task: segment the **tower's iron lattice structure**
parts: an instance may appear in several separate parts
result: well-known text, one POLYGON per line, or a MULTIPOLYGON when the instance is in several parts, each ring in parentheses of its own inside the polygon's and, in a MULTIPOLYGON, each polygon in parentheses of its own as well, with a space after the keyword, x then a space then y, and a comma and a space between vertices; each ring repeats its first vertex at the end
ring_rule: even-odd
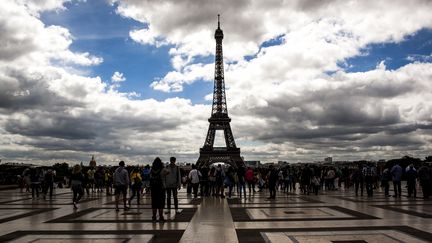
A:
POLYGON ((216 47, 215 62, 215 72, 214 85, 213 100, 211 116, 208 120, 209 122, 209 127, 204 146, 200 150, 200 156, 197 162, 198 167, 207 166, 213 163, 223 162, 235 167, 244 166, 244 162, 240 156, 240 148, 237 148, 234 139, 230 125, 231 120, 228 115, 226 100, 224 79, 223 56, 222 46, 223 34, 220 24, 219 15, 218 16, 218 27, 215 32, 216 47), (216 130, 223 130, 226 146, 227 147, 214 147, 214 145, 216 130))

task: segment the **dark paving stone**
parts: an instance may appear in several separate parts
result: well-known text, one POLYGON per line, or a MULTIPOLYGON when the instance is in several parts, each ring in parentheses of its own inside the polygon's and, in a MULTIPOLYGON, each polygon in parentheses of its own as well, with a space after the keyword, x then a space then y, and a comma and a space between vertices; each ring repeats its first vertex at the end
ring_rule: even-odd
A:
MULTIPOLYGON (((0 219, 0 223, 3 223, 18 219, 26 217, 28 217, 42 213, 48 212, 54 210, 58 208, 37 208, 39 209, 31 208, 12 208, 15 210, 31 210, 28 212, 24 212, 21 214, 9 217, 2 218, 0 219)), ((0 208, 0 214, 2 210, 11 210, 11 208, 0 208)))
POLYGON ((347 201, 359 203, 395 203, 406 202, 419 201, 423 201, 423 200, 419 198, 413 199, 415 198, 409 198, 404 196, 400 198, 389 197, 385 197, 384 194, 383 195, 379 195, 371 197, 363 196, 331 196, 331 197, 347 201))
MULTIPOLYGON (((75 224, 84 223, 131 223, 148 222, 152 222, 151 217, 143 219, 123 219, 125 218, 119 219, 79 219, 79 218, 91 213, 101 210, 109 209, 110 210, 115 211, 115 208, 89 208, 87 209, 81 210, 71 214, 52 220, 45 222, 48 223, 77 223, 75 224)), ((191 220, 197 209, 195 208, 183 208, 180 214, 176 214, 174 220, 166 220, 169 222, 188 222, 191 220)), ((117 213, 120 215, 141 215, 141 212, 121 211, 117 213)), ((148 209, 149 212, 152 209, 148 209)))
POLYGON ((405 209, 401 208, 398 207, 403 206, 419 206, 428 205, 432 206, 432 203, 425 203, 421 204, 403 204, 383 205, 370 205, 372 206, 384 209, 389 210, 400 213, 406 214, 423 218, 432 218, 432 212, 430 213, 425 213, 419 212, 412 210, 405 209))
POLYGON ((367 241, 361 240, 338 240, 334 241, 330 241, 333 243, 368 243, 367 241))
MULTIPOLYGON (((381 230, 395 230, 420 239, 428 242, 432 242, 432 234, 428 232, 423 231, 407 226, 362 226, 358 227, 335 227, 313 228, 284 228, 262 229, 237 229, 236 232, 240 243, 265 243, 266 241, 262 234, 264 232, 305 232, 305 233, 317 231, 322 232, 322 231, 326 232, 330 231, 332 232, 355 231, 364 231, 362 232, 381 230)), ((349 240, 344 242, 350 242, 349 240)))
POLYGON ((240 198, 227 198, 228 203, 231 204, 302 204, 307 203, 312 204, 323 203, 325 203, 321 201, 310 197, 304 196, 285 197, 283 198, 278 197, 274 200, 267 200, 266 197, 260 196, 262 197, 255 197, 252 199, 262 199, 260 200, 245 201, 240 198), (299 201, 297 202, 292 200, 294 199, 299 199, 299 201))
MULTIPOLYGON (((356 211, 349 209, 337 206, 302 206, 298 207, 259 207, 237 208, 230 207, 231 212, 234 222, 260 221, 316 221, 337 220, 363 220, 380 219, 377 217, 373 216, 356 211), (303 209, 306 211, 309 209, 313 209, 328 208, 348 215, 352 217, 321 217, 309 218, 305 217, 297 218, 277 218, 259 219, 255 219, 251 218, 247 212, 247 209, 251 209, 254 208, 272 208, 270 209, 279 208, 283 208, 287 210, 297 208, 303 209)), ((289 212, 288 210, 283 212, 289 212)))
POLYGON ((163 243, 178 242, 180 239, 184 231, 182 230, 115 230, 93 231, 89 231, 77 230, 73 231, 55 230, 51 230, 49 231, 16 231, 6 235, 0 236, 0 242, 4 242, 14 240, 24 236, 31 235, 111 235, 132 235, 149 234, 153 234, 154 236, 151 242, 158 243, 163 243))

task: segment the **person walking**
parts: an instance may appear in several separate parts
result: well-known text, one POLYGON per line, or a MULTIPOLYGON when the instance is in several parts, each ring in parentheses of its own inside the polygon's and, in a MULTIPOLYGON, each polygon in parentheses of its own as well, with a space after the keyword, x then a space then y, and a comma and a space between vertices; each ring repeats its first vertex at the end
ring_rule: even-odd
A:
POLYGON ((170 164, 166 167, 166 171, 167 173, 164 178, 165 181, 164 181, 167 199, 167 209, 166 213, 168 214, 171 213, 171 194, 173 197, 174 203, 175 213, 179 213, 178 208, 178 190, 180 190, 181 186, 181 174, 180 169, 176 164, 176 158, 171 156, 170 160, 170 164))
POLYGON ((428 199, 431 194, 431 189, 432 183, 431 181, 432 177, 432 173, 426 163, 425 163, 419 168, 418 172, 418 176, 422 190, 423 195, 423 199, 428 199))
POLYGON ((192 164, 192 169, 189 173, 188 177, 192 186, 194 197, 195 200, 197 197, 199 184, 201 175, 200 171, 198 171, 195 164, 192 164))
POLYGON ((359 164, 357 169, 354 170, 351 176, 351 181, 354 183, 355 195, 358 196, 358 193, 360 187, 360 195, 363 196, 363 174, 362 172, 363 166, 359 164))
POLYGON ((385 168, 382 173, 381 180, 381 186, 385 188, 384 189, 385 197, 390 197, 389 190, 389 181, 391 180, 391 176, 390 172, 388 168, 385 168))
POLYGON ((245 179, 248 185, 249 195, 251 195, 252 191, 255 193, 255 179, 254 172, 252 168, 248 167, 245 173, 245 179))
POLYGON ((30 173, 31 188, 32 194, 32 198, 34 199, 36 194, 36 197, 39 198, 39 189, 41 184, 39 176, 39 170, 35 168, 31 168, 30 173))
POLYGON ((408 191, 408 198, 411 198, 412 195, 415 199, 417 195, 416 185, 416 182, 418 174, 416 170, 414 169, 414 165, 412 164, 410 164, 407 171, 406 172, 407 183, 408 191))
POLYGON ((119 206, 118 206, 120 198, 120 194, 124 195, 123 196, 124 209, 125 211, 129 209, 127 206, 127 191, 129 183, 129 175, 128 171, 123 167, 125 167, 125 163, 124 161, 120 161, 119 163, 119 167, 115 170, 113 178, 114 178, 115 196, 115 201, 116 209, 117 213, 119 210, 119 206))
POLYGON ((129 207, 131 206, 131 202, 136 195, 137 199, 137 205, 141 204, 140 203, 140 199, 141 195, 140 195, 142 184, 142 180, 140 171, 138 167, 135 167, 132 172, 130 176, 131 186, 132 195, 131 196, 129 199, 129 207))
POLYGON ((54 181, 54 174, 52 169, 50 169, 45 173, 44 177, 44 181, 43 198, 45 199, 48 192, 49 190, 49 195, 50 199, 51 199, 53 195, 54 181))
POLYGON ((237 170, 238 184, 238 191, 240 199, 242 196, 242 192, 243 190, 245 200, 246 198, 246 187, 245 174, 246 172, 244 167, 243 166, 239 166, 237 170))
POLYGON ((276 186, 278 179, 278 171, 272 166, 274 165, 270 165, 268 175, 267 174, 268 185, 270 196, 269 195, 268 199, 275 199, 276 197, 276 186))
POLYGON ((372 197, 373 195, 373 181, 376 174, 376 171, 374 166, 370 163, 368 163, 363 169, 363 174, 365 182, 367 195, 368 197, 372 197))
POLYGON ((73 168, 71 177, 70 178, 71 188, 73 192, 73 205, 74 209, 78 209, 77 205, 84 193, 83 185, 84 177, 81 166, 77 163, 73 168))
POLYGON ((228 198, 231 198, 232 194, 233 187, 235 182, 234 173, 235 173, 233 167, 231 166, 229 167, 228 167, 226 175, 224 181, 225 186, 229 187, 228 188, 228 198))
POLYGON ((209 168, 205 165, 201 167, 199 171, 200 171, 201 175, 200 180, 200 193, 201 197, 208 196, 209 194, 209 178, 208 176, 209 172, 209 168))
POLYGON ((403 171, 401 167, 397 164, 395 164, 392 168, 390 172, 392 174, 392 178, 394 190, 394 194, 393 197, 401 197, 401 180, 403 171))
POLYGON ((163 181, 163 177, 167 174, 164 170, 162 160, 158 157, 156 157, 152 164, 150 172, 150 187, 151 193, 152 215, 152 221, 156 222, 156 214, 158 211, 159 217, 159 221, 164 222, 165 220, 163 215, 163 211, 165 204, 165 186, 163 181))
POLYGON ((217 195, 216 194, 216 168, 212 166, 208 174, 209 182, 209 194, 213 196, 217 195))
POLYGON ((222 197, 220 198, 225 198, 224 191, 224 186, 225 174, 224 170, 221 165, 222 164, 218 164, 217 168, 216 169, 216 175, 215 173, 216 181, 216 195, 222 197))
POLYGON ((150 190, 150 172, 151 170, 149 165, 146 165, 142 171, 143 190, 143 193, 148 194, 150 190))

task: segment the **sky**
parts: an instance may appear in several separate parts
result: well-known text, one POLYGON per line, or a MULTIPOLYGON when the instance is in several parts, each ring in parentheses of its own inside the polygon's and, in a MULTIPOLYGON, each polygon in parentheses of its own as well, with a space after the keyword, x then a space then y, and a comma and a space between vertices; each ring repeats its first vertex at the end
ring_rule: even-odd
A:
MULTIPOLYGON (((128 164, 150 163, 157 156, 166 161, 173 155, 181 162, 195 162, 206 137, 211 109, 214 75, 215 30, 217 26, 217 14, 221 14, 221 27, 224 31, 223 50, 228 111, 235 140, 245 160, 304 162, 321 161, 330 155, 335 160, 373 160, 399 158, 406 155, 422 158, 432 153, 432 0, 382 0, 378 1, 344 0, 271 0, 267 1, 251 0, 160 0, 4 0, 0 7, 0 157, 2 162, 21 162, 48 165, 59 162, 77 163, 90 160, 92 154, 100 164, 116 164, 122 159, 128 164)), ((217 133, 216 145, 223 145, 222 133, 217 133)))

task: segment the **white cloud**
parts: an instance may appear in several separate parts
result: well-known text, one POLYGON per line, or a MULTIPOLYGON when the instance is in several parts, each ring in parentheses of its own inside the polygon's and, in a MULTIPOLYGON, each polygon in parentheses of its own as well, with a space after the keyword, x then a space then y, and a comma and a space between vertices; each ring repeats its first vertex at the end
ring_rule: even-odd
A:
MULTIPOLYGON (((353 56, 364 55, 363 48, 372 43, 399 42, 419 29, 432 27, 431 1, 411 1, 409 5, 404 1, 214 1, 148 1, 126 0, 118 2, 118 13, 146 24, 146 29, 130 31, 130 37, 141 44, 158 46, 169 45, 173 69, 151 84, 151 88, 166 92, 181 92, 185 86, 198 81, 213 81, 214 65, 197 61, 214 53, 213 34, 217 13, 221 13, 224 33, 225 76, 228 107, 231 116, 233 133, 246 159, 259 159, 265 161, 288 160, 292 161, 321 159, 331 154, 337 158, 349 159, 394 157, 406 152, 421 156, 427 155, 432 148, 432 88, 430 84, 432 65, 428 60, 412 63, 395 70, 388 70, 384 62, 380 62, 374 70, 349 74, 338 64, 353 56), (260 49, 261 43, 280 36, 281 43, 260 49)), ((189 99, 173 98, 159 101, 152 99, 140 99, 137 92, 123 93, 114 86, 125 79, 121 72, 115 71, 109 84, 98 77, 90 77, 70 71, 69 65, 91 66, 100 64, 103 59, 86 52, 80 53, 72 51, 70 47, 74 40, 68 29, 60 26, 47 26, 38 18, 42 10, 64 11, 63 1, 14 1, 8 0, 0 10, 1 41, 0 56, 0 157, 21 161, 60 162, 85 160, 95 153, 98 161, 113 164, 122 159, 128 163, 149 162, 157 155, 165 159, 173 155, 180 161, 194 162, 205 138, 211 109, 210 105, 194 104, 189 99)), ((212 100, 211 89, 205 99, 212 100)))
POLYGON ((126 79, 123 75, 123 73, 116 71, 115 71, 112 76, 111 79, 111 81, 116 83, 125 81, 126 79))
POLYGON ((203 80, 208 81, 212 80, 213 76, 214 66, 213 64, 205 64, 207 65, 199 64, 194 64, 186 67, 181 71, 172 71, 166 74, 163 79, 152 82, 150 86, 156 90, 159 90, 165 92, 181 92, 183 89, 183 84, 186 83, 186 84, 191 83, 197 80, 203 80))

